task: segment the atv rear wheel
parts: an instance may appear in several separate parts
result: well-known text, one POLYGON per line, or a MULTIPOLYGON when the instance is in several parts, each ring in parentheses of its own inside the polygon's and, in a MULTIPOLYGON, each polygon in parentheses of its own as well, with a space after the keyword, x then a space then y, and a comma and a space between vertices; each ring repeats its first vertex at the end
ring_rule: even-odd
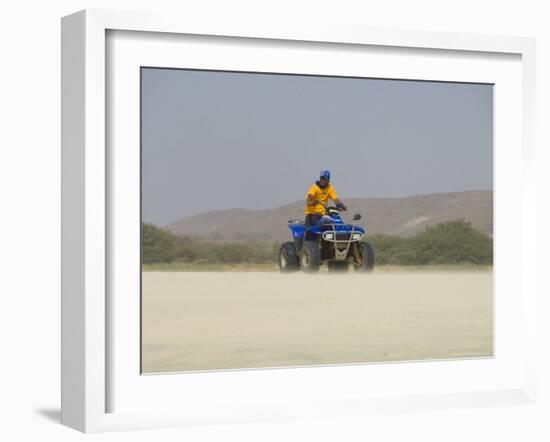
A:
POLYGON ((300 266, 303 271, 309 273, 314 273, 318 271, 321 263, 321 255, 318 243, 315 241, 304 241, 300 255, 300 266))
POLYGON ((335 272, 344 273, 348 271, 349 263, 346 261, 330 261, 328 262, 327 263, 328 271, 331 272, 335 272))
POLYGON ((294 272, 299 270, 299 266, 298 259, 296 252, 295 245, 293 242, 286 242, 281 245, 279 256, 279 266, 281 273, 289 273, 294 272))
POLYGON ((365 272, 372 272, 374 265, 374 252, 372 247, 368 242, 364 242, 359 245, 360 259, 362 260, 358 263, 354 263, 354 268, 355 266, 356 271, 365 272))

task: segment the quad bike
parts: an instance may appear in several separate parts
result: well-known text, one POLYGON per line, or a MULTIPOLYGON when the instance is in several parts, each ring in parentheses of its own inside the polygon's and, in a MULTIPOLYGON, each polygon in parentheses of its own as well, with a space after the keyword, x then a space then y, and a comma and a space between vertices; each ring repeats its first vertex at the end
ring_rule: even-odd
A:
MULTIPOLYGON (((364 240, 366 232, 362 227, 344 223, 338 208, 325 206, 326 213, 317 224, 306 226, 303 221, 288 220, 288 226, 292 233, 293 240, 282 244, 279 254, 279 265, 281 273, 288 273, 300 270, 310 273, 317 272, 322 264, 326 263, 330 272, 346 272, 351 264, 356 271, 371 272, 374 266, 374 252, 372 246, 364 240)), ((361 220, 361 214, 353 215, 353 221, 361 220)))

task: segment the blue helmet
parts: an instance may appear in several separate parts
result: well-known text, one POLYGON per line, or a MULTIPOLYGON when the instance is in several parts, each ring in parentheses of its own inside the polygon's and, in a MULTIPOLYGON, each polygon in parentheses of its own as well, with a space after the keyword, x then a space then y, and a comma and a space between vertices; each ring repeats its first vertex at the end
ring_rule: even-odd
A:
POLYGON ((331 176, 330 171, 326 170, 322 170, 320 174, 320 178, 324 178, 330 181, 331 176))

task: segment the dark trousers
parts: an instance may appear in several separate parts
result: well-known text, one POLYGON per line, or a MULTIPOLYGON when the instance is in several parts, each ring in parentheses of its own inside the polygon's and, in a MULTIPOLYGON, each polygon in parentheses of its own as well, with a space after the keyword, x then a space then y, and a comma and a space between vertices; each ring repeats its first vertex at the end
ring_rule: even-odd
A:
POLYGON ((312 226, 317 225, 322 217, 322 215, 318 213, 313 213, 315 214, 307 214, 305 218, 305 223, 306 227, 308 226, 312 226))

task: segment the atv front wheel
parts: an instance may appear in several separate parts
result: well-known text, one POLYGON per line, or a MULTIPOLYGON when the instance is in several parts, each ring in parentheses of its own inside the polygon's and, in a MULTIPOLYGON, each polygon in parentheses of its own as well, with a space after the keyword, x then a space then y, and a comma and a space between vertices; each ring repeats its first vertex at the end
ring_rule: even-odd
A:
POLYGON ((331 272, 335 272, 344 273, 348 271, 348 269, 349 265, 347 261, 331 261, 327 262, 328 271, 331 272))
POLYGON ((318 271, 321 263, 321 255, 319 247, 317 241, 304 241, 300 255, 300 266, 303 271, 309 273, 314 273, 318 271))
POLYGON ((286 242, 281 245, 279 256, 279 265, 281 273, 289 273, 294 272, 299 270, 298 258, 296 254, 295 244, 292 242, 286 242))
POLYGON ((356 271, 365 272, 372 272, 374 265, 374 252, 372 247, 369 243, 365 242, 359 245, 360 259, 361 259, 359 263, 354 263, 354 268, 355 266, 356 271))

